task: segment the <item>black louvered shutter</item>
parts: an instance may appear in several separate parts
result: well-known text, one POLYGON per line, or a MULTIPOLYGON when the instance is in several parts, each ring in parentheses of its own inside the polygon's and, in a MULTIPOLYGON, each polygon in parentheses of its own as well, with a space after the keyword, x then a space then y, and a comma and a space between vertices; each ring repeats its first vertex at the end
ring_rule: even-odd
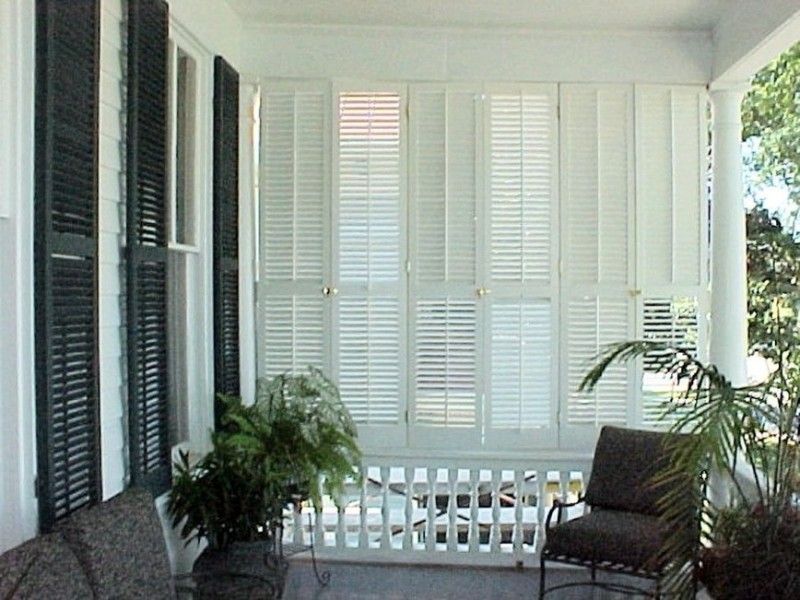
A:
POLYGON ((38 485, 40 528, 48 532, 56 521, 81 507, 98 502, 101 494, 99 419, 97 258, 98 168, 99 1, 64 2, 57 0, 37 0, 36 41, 35 218, 35 335, 38 485))
POLYGON ((129 419, 131 484, 146 487, 157 495, 168 489, 171 483, 169 424, 170 391, 168 366, 167 241, 167 72, 168 6, 160 0, 136 0, 128 2, 128 110, 127 161, 127 304, 129 419))
MULTIPOLYGON (((220 394, 240 395, 239 328, 238 210, 239 192, 239 74, 220 56, 215 58, 213 192, 214 333, 215 393, 220 394)), ((215 403, 215 421, 219 424, 220 406, 215 403)))

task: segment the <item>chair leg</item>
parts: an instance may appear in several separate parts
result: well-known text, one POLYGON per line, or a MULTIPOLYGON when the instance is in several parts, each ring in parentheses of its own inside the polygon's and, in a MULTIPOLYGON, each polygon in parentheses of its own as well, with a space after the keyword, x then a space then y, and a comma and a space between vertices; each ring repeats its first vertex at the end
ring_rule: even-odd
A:
POLYGON ((539 594, 538 596, 539 600, 543 600, 545 595, 545 585, 546 581, 545 570, 545 559, 543 555, 540 558, 540 573, 539 594))
POLYGON ((658 580, 656 580, 654 592, 653 596, 655 600, 661 600, 662 596, 661 589, 661 582, 659 578, 658 580))

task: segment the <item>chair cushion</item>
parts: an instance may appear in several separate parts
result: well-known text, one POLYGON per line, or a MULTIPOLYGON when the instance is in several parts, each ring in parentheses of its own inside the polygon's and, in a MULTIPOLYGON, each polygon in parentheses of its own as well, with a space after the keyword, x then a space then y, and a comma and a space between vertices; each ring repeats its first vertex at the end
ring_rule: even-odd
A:
POLYGON ((37 537, 3 554, 0 558, 0 598, 19 599, 59 598, 70 600, 92 598, 92 591, 89 582, 75 555, 59 534, 50 534, 37 537))
POLYGON ((552 556, 563 556, 597 562, 607 561, 647 571, 658 571, 664 564, 658 555, 664 539, 664 525, 654 516, 603 509, 597 509, 586 515, 557 525, 549 530, 544 550, 552 556))
POLYGON ((130 489, 110 500, 76 512, 64 521, 59 527, 84 568, 97 598, 133 599, 137 598, 160 599, 175 597, 164 536, 152 496, 144 490, 130 489))
POLYGON ((654 486, 651 481, 654 475, 668 466, 671 452, 675 445, 689 436, 604 426, 601 431, 595 451, 590 479, 587 487, 585 500, 590 506, 655 515, 659 515, 658 501, 667 491, 666 485, 654 486))

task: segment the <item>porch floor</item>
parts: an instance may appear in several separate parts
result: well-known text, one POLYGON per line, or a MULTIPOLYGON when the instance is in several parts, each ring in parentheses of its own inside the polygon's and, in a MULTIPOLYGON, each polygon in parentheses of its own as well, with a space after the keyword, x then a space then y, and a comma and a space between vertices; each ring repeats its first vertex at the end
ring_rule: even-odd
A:
MULTIPOLYGON (((384 565, 345 563, 321 563, 321 569, 331 571, 331 582, 327 588, 319 588, 308 560, 294 560, 290 569, 285 596, 286 600, 498 600, 538 599, 539 570, 530 568, 523 570, 492 568, 384 565)), ((547 600, 615 600, 626 596, 588 587, 576 587, 547 594, 547 600)), ((588 572, 556 567, 547 571, 548 587, 556 584, 588 580, 588 572)), ((636 583, 648 584, 643 580, 635 580, 636 583)))

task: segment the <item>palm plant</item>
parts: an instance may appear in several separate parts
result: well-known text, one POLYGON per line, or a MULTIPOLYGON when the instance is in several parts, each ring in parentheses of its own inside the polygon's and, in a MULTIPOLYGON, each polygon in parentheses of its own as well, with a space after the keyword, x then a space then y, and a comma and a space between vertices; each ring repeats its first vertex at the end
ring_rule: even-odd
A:
POLYGON ((663 417, 672 420, 672 431, 694 434, 674 450, 672 463, 653 480, 655 487, 691 473, 715 473, 730 491, 727 502, 710 502, 706 478, 687 490, 685 485, 664 495, 662 510, 668 533, 663 549, 671 565, 666 584, 674 592, 689 595, 692 575, 684 566, 696 561, 697 538, 685 535, 688 510, 699 519, 700 542, 705 549, 702 571, 712 592, 726 598, 800 598, 800 525, 796 504, 800 483, 800 363, 795 347, 785 347, 769 379, 756 385, 735 386, 713 365, 704 363, 685 350, 650 341, 630 341, 607 347, 581 384, 581 390, 592 390, 611 364, 643 358, 648 367, 671 379, 677 391, 665 404, 663 417))

